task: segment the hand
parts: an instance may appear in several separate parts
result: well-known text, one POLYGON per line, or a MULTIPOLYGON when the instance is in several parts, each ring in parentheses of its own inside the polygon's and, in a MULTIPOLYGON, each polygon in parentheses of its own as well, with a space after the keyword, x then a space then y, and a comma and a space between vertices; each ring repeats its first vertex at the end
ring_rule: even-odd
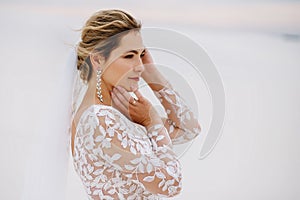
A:
POLYGON ((146 127, 148 127, 154 123, 161 123, 161 119, 156 111, 152 105, 147 99, 143 97, 139 91, 137 90, 133 91, 138 98, 138 100, 135 100, 124 88, 120 86, 116 86, 113 90, 112 92, 112 96, 113 106, 117 109, 128 118, 134 122, 142 125, 146 127))
POLYGON ((142 58, 142 61, 145 69, 142 73, 141 75, 142 77, 152 90, 156 91, 160 90, 164 87, 166 86, 171 87, 169 83, 165 78, 159 71, 156 67, 154 63, 151 55, 147 48, 146 47, 145 54, 142 58))
POLYGON ((151 54, 147 48, 145 50, 145 54, 142 58, 142 61, 145 69, 144 70, 142 74, 142 76, 144 79, 143 75, 144 76, 150 75, 154 70, 155 72, 156 68, 152 57, 151 54))
POLYGON ((142 56, 142 61, 144 65, 151 64, 153 64, 153 59, 148 49, 146 47, 145 52, 145 53, 143 57, 142 56))

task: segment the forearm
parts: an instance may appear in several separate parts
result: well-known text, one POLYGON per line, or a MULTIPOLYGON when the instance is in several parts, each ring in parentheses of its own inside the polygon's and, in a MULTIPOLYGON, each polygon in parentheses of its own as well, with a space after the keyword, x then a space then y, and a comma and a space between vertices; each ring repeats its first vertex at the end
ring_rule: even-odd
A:
POLYGON ((171 87, 170 83, 167 80, 162 74, 160 71, 155 68, 154 64, 150 64, 153 65, 150 69, 145 70, 145 71, 142 75, 143 79, 146 81, 150 88, 154 91, 158 91, 162 89, 167 86, 167 87, 171 87))
POLYGON ((178 137, 182 137, 187 139, 181 139, 182 142, 185 142, 198 135, 201 130, 200 126, 197 119, 195 118, 193 113, 190 109, 186 104, 183 98, 174 90, 172 86, 160 72, 155 68, 151 68, 151 73, 148 73, 148 76, 145 76, 145 80, 149 85, 158 99, 159 99, 165 110, 167 115, 167 119, 166 123, 164 122, 165 125, 168 130, 169 135, 172 139, 172 140, 178 137))
POLYGON ((148 70, 143 75, 144 80, 145 80, 156 96, 160 101, 166 112, 168 116, 168 122, 173 121, 175 126, 180 127, 181 122, 182 118, 180 117, 183 113, 182 114, 183 110, 185 112, 190 111, 185 104, 183 100, 179 95, 179 94, 175 92, 172 86, 163 75, 159 71, 152 63, 152 67, 149 66, 148 70))
POLYGON ((175 91, 172 86, 162 74, 158 71, 148 50, 146 50, 146 54, 143 58, 143 63, 145 67, 142 77, 146 82, 160 101, 164 108, 167 114, 168 118, 163 122, 168 134, 169 138, 173 138, 171 140, 173 144, 185 143, 196 137, 200 133, 201 129, 197 119, 194 116, 192 112, 186 105, 182 98, 175 91))
MULTIPOLYGON (((179 129, 181 130, 181 134, 198 135, 201 130, 198 120, 194 115, 192 111, 187 105, 184 100, 174 89, 170 88, 163 88, 162 90, 153 92, 155 93, 155 94, 158 98, 165 109, 166 111, 167 116, 166 123, 165 123, 169 128, 169 132, 171 135, 173 131, 176 131, 173 129, 179 129)), ((173 134, 173 138, 178 137, 173 134)))

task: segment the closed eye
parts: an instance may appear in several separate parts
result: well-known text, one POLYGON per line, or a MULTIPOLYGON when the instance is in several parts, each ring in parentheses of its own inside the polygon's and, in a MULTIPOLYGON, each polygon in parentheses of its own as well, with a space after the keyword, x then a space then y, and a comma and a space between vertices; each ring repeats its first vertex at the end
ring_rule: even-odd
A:
POLYGON ((135 55, 132 54, 130 55, 125 56, 125 58, 131 58, 135 55))
MULTIPOLYGON (((131 54, 126 56, 124 57, 128 59, 129 59, 133 57, 135 55, 131 54)), ((142 53, 140 57, 143 57, 145 54, 146 53, 142 53)))

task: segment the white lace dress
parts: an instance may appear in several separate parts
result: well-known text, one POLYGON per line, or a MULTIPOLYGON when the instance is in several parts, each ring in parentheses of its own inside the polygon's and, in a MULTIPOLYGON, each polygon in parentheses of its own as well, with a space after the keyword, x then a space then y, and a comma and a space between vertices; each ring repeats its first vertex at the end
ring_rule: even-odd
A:
POLYGON ((77 126, 74 141, 74 148, 73 165, 82 182, 90 200, 94 200, 98 199, 109 200, 124 199, 129 200, 160 199, 170 197, 176 195, 181 190, 182 184, 181 164, 172 149, 172 144, 178 144, 187 142, 198 136, 201 130, 197 120, 191 111, 186 105, 183 100, 174 89, 164 87, 161 91, 154 92, 161 102, 164 107, 168 117, 164 126, 160 125, 156 125, 152 127, 147 131, 144 127, 131 121, 116 109, 110 106, 100 105, 93 105, 86 109, 82 115, 77 126), (167 131, 172 143, 171 145, 157 145, 162 138, 159 131, 167 131))

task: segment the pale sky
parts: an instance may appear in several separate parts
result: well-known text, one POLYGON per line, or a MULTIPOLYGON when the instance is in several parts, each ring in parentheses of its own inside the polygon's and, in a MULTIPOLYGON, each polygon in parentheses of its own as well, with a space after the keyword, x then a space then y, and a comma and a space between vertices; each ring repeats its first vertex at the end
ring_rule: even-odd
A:
MULTIPOLYGON (((152 0, 151 2, 134 0, 130 1, 101 1, 95 0, 86 2, 82 1, 46 1, 42 2, 33 0, 24 2, 15 0, 16 1, 1 1, 0 8, 3 16, 5 12, 22 12, 30 14, 46 14, 70 18, 86 19, 91 13, 100 9, 113 8, 120 8, 132 13, 137 18, 141 19, 144 25, 165 25, 165 24, 178 26, 179 25, 203 29, 241 30, 245 31, 274 32, 282 34, 300 34, 300 0, 265 0, 261 1, 231 0, 227 1, 221 0, 212 0, 208 3, 204 1, 189 0, 183 1, 175 0, 152 0)), ((2 18, 0 21, 6 19, 2 18)))

